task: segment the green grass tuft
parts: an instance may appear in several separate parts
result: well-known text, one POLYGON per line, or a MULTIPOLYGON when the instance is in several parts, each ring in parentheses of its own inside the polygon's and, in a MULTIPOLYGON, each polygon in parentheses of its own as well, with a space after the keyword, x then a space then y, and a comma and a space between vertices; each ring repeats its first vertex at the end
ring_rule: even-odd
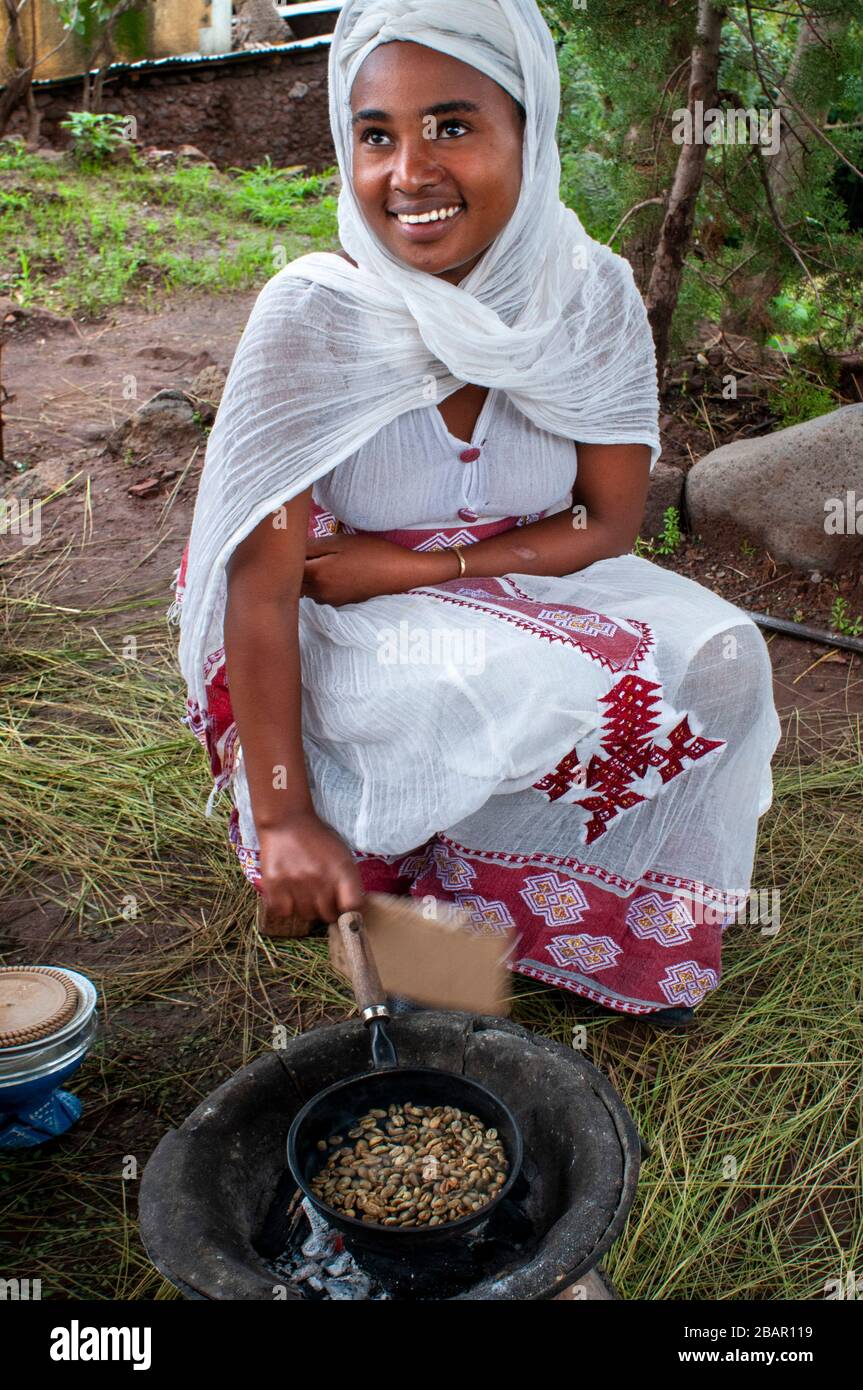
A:
POLYGON ((337 244, 336 201, 331 192, 332 171, 301 179, 268 164, 228 175, 202 165, 181 166, 170 172, 151 169, 135 157, 118 164, 79 166, 70 160, 59 163, 28 154, 19 143, 5 142, 0 153, 0 291, 26 305, 38 303, 57 312, 94 317, 120 303, 152 303, 153 295, 192 291, 225 292, 259 287, 288 261, 310 250, 330 249, 337 244))

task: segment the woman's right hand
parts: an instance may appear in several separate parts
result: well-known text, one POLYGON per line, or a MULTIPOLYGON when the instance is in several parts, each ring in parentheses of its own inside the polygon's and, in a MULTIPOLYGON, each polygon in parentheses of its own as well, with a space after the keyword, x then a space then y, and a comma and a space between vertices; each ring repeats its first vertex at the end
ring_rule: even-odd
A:
POLYGON ((315 918, 333 924, 344 911, 363 909, 364 891, 358 868, 348 845, 312 811, 294 813, 286 822, 275 827, 258 831, 262 895, 268 911, 275 916, 297 916, 310 925, 315 918))

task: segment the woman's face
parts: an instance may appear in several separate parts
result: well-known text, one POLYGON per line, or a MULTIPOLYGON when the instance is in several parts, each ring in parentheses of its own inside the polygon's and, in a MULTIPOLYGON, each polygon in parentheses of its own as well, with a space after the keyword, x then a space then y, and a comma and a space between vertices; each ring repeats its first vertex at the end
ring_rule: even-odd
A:
POLYGON ((374 48, 360 67, 351 92, 353 120, 353 187, 365 220, 382 243, 405 264, 456 283, 469 272, 506 225, 515 209, 521 185, 523 124, 517 104, 495 81, 459 60, 412 42, 393 41, 374 48), (431 221, 407 220, 431 214, 431 221))

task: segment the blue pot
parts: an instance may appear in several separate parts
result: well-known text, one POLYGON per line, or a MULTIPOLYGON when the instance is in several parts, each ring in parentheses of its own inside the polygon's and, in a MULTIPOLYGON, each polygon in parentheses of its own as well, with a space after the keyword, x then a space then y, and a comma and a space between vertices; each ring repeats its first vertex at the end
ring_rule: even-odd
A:
POLYGON ((62 1084, 79 1068, 95 1036, 97 992, 89 978, 69 969, 51 966, 69 978, 76 987, 80 1004, 73 1018, 55 1033, 38 1041, 0 1049, 0 1149, 13 1149, 36 1146, 64 1132, 80 1117, 82 1106, 78 1098, 61 1089, 62 1084))

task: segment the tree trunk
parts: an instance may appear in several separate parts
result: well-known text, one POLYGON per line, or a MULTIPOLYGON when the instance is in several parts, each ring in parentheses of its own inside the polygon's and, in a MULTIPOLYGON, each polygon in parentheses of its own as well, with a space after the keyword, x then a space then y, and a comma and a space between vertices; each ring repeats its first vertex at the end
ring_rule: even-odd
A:
MULTIPOLYGON (((644 198, 662 196, 670 180, 667 151, 660 123, 655 116, 652 123, 646 119, 633 126, 627 134, 625 144, 630 160, 637 171, 651 177, 651 181, 644 191, 644 198), (656 143, 655 155, 650 152, 655 137, 656 143)), ((645 295, 650 279, 662 226, 659 204, 654 207, 641 209, 635 213, 623 232, 623 239, 618 248, 632 266, 636 283, 640 291, 645 295)), ((678 30, 668 54, 669 76, 663 99, 663 109, 673 110, 680 106, 685 91, 692 46, 691 37, 678 23, 678 30)))
POLYGON ((27 146, 35 151, 39 145, 41 130, 41 114, 38 109, 32 89, 32 84, 27 88, 26 101, 28 116, 27 146))
MULTIPOLYGON (((26 52, 21 28, 20 13, 15 0, 4 0, 8 24, 8 41, 14 66, 0 95, 0 136, 4 135, 12 115, 22 101, 27 100, 33 78, 34 54, 32 47, 30 54, 26 52)), ((35 35, 35 15, 31 10, 31 29, 35 35)))
POLYGON ((237 45, 241 47, 246 46, 283 44, 290 41, 293 36, 288 24, 280 18, 275 9, 273 0, 235 0, 235 11, 238 19, 237 32, 237 45))
MULTIPOLYGON (((691 240, 698 196, 702 185, 708 144, 692 130, 693 138, 682 144, 660 233, 645 302, 656 348, 658 381, 661 391, 668 361, 671 322, 678 299, 686 256, 691 240)), ((696 100, 702 101, 704 113, 716 104, 721 31, 726 9, 712 6, 711 0, 699 0, 696 38, 692 54, 687 107, 694 117, 696 100)))
POLYGON ((140 7, 142 0, 125 0, 110 14, 87 57, 82 89, 81 109, 88 112, 99 113, 101 109, 103 85, 106 72, 115 58, 113 38, 115 28, 120 18, 127 13, 140 7))
MULTIPOLYGON (((806 165, 816 137, 784 98, 779 96, 780 143, 776 155, 769 158, 768 180, 777 209, 782 216, 806 180, 806 165)), ((805 66, 809 52, 823 43, 830 44, 844 36, 849 24, 848 15, 821 18, 816 15, 802 16, 794 54, 784 86, 798 105, 803 106, 798 90, 801 71, 805 66)), ((820 126, 826 121, 831 103, 830 91, 822 91, 817 109, 807 108, 807 114, 820 126)))

